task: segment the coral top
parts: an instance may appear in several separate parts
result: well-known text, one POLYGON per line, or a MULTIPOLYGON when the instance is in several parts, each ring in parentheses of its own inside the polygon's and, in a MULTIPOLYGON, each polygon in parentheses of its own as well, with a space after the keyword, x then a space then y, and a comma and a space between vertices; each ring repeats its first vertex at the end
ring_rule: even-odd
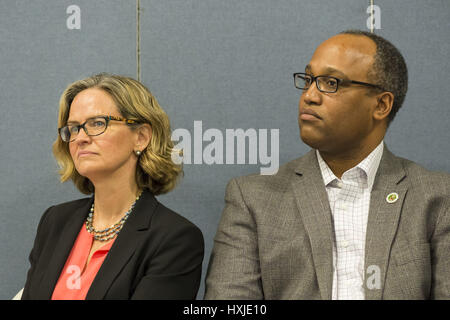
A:
POLYGON ((86 267, 86 264, 92 245, 94 238, 86 229, 86 225, 83 224, 57 283, 53 292, 52 300, 84 300, 91 285, 100 268, 112 245, 115 239, 115 238, 94 252, 88 265, 86 267))

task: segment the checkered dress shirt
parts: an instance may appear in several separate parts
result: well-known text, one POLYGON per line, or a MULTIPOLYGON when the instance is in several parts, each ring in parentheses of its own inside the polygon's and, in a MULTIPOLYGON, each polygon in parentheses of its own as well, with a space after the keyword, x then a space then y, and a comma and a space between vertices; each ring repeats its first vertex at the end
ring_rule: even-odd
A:
POLYGON ((356 166, 343 173, 341 179, 337 178, 316 150, 317 157, 326 189, 332 214, 334 232, 333 255, 333 273, 332 300, 361 300, 365 299, 363 284, 365 274, 364 265, 366 230, 368 218, 371 192, 376 173, 383 153, 383 140, 365 159, 356 166))

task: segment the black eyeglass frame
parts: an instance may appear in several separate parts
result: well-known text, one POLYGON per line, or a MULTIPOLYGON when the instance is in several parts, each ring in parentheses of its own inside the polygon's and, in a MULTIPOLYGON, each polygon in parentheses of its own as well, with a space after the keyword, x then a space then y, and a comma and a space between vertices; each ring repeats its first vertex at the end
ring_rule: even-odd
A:
MULTIPOLYGON (((140 122, 136 120, 118 117, 112 116, 104 116, 100 115, 98 116, 92 117, 88 119, 83 123, 78 125, 74 125, 71 127, 76 127, 77 129, 77 136, 80 131, 82 127, 87 136, 96 136, 100 135, 104 133, 108 127, 110 121, 118 121, 123 122, 127 124, 136 124, 140 123, 140 122), (103 131, 97 134, 89 134, 87 129, 85 126, 90 120, 97 119, 97 118, 101 118, 105 120, 105 127, 103 131)), ((63 137, 63 134, 61 133, 64 129, 69 127, 69 125, 65 125, 65 126, 58 128, 58 132, 61 138, 64 142, 72 142, 77 138, 75 137, 72 141, 70 138, 71 138, 70 129, 69 132, 70 136, 69 140, 70 141, 65 141, 63 137)))
POLYGON ((293 74, 294 80, 294 85, 297 89, 304 90, 308 90, 314 81, 316 84, 316 86, 319 91, 326 93, 334 93, 338 91, 340 85, 350 84, 350 83, 362 85, 379 89, 383 91, 387 91, 382 87, 378 85, 373 84, 359 81, 344 79, 339 78, 332 76, 328 76, 322 75, 314 76, 310 74, 304 73, 295 73, 293 74), (319 88, 319 84, 318 79, 321 78, 330 78, 336 80, 337 83, 335 91, 326 91, 319 88), (310 86, 305 88, 300 88, 296 86, 296 77, 300 75, 300 76, 305 76, 302 78, 306 78, 306 76, 311 77, 312 81, 310 86))

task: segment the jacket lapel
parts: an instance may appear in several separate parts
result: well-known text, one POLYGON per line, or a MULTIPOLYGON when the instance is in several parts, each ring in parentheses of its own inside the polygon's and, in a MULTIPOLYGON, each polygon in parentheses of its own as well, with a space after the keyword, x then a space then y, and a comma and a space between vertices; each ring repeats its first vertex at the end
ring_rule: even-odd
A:
POLYGON ((332 254, 333 238, 332 218, 328 198, 323 181, 314 149, 300 159, 296 168, 296 175, 292 180, 292 186, 298 208, 310 239, 312 250, 313 260, 316 271, 318 283, 322 299, 331 299, 333 270, 332 265, 333 258, 332 254))
POLYGON ((61 237, 57 240, 58 242, 56 245, 52 256, 48 263, 47 271, 42 279, 40 287, 41 287, 40 291, 43 299, 50 299, 53 293, 54 289, 62 271, 76 239, 83 224, 87 216, 93 201, 93 196, 89 199, 87 199, 86 203, 74 212, 74 213, 64 226, 61 232, 61 237))
POLYGON ((149 190, 145 189, 119 234, 113 244, 110 250, 96 276, 87 294, 86 299, 98 300, 103 299, 114 280, 133 255, 140 240, 146 234, 142 231, 147 230, 150 226, 151 219, 158 204, 158 202, 149 190))
POLYGON ((406 175, 405 171, 400 161, 385 146, 384 151, 374 183, 371 195, 369 214, 366 234, 365 255, 365 281, 364 286, 366 299, 381 299, 383 293, 387 268, 389 261, 391 247, 398 227, 402 207, 407 191, 407 184, 402 182, 406 175), (395 193, 399 196, 395 202, 389 203, 387 200, 388 195, 395 193))

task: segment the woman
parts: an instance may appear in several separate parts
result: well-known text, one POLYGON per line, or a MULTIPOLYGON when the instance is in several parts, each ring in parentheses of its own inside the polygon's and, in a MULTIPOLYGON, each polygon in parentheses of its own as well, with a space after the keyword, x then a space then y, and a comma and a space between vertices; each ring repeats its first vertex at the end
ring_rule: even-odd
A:
POLYGON ((172 190, 182 169, 171 160, 173 144, 170 138, 169 119, 150 92, 140 83, 130 78, 114 75, 100 74, 71 84, 62 94, 59 113, 59 135, 53 146, 53 152, 60 166, 61 181, 71 180, 82 193, 94 195, 92 197, 65 203, 51 207, 45 212, 39 224, 34 245, 29 257, 31 265, 21 299, 195 299, 199 286, 204 249, 202 233, 195 225, 159 203, 154 196, 172 190))

